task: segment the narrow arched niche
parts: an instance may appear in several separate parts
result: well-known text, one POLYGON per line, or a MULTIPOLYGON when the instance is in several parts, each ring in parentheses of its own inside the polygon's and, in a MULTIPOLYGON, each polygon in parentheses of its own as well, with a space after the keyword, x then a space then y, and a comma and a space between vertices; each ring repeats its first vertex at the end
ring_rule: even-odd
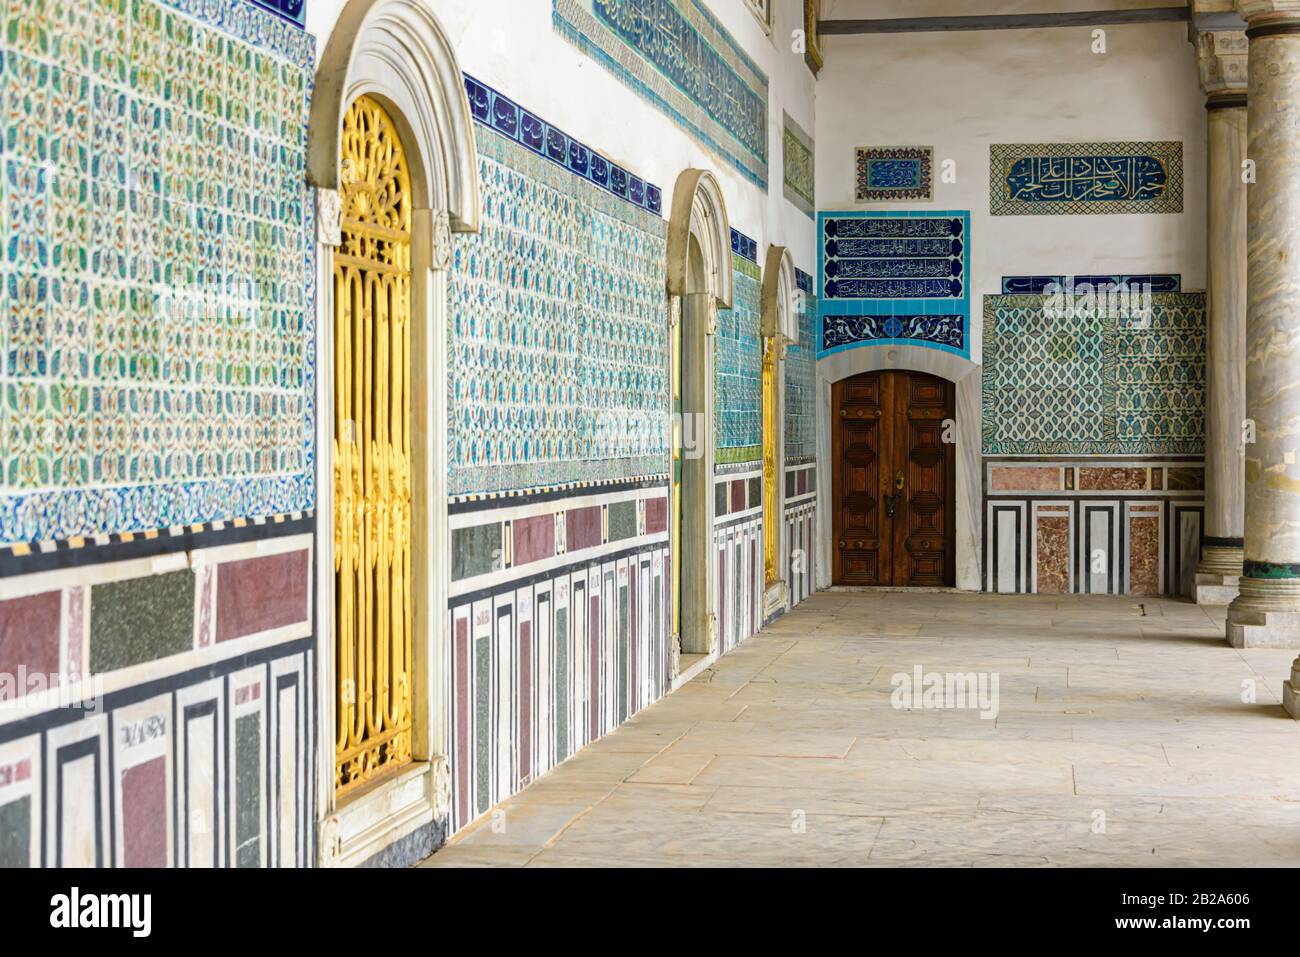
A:
POLYGON ((316 188, 318 324, 317 542, 316 579, 319 683, 319 804, 323 813, 320 863, 349 865, 367 859, 410 832, 416 822, 445 819, 450 809, 448 654, 446 623, 449 542, 446 485, 446 369, 447 285, 453 234, 478 231, 480 216, 477 150, 463 76, 452 46, 428 0, 349 0, 337 19, 318 66, 308 129, 307 179, 316 188), (412 765, 351 797, 337 798, 334 781, 336 704, 334 532, 335 434, 335 250, 343 230, 340 191, 345 187, 341 135, 349 107, 364 95, 380 105, 392 120, 408 162, 411 207, 409 316, 410 342, 410 410, 412 665, 412 765), (411 777, 428 774, 427 783, 416 788, 411 777), (386 809, 381 821, 372 820, 378 803, 386 809))
POLYGON ((724 199, 716 178, 707 170, 687 169, 680 174, 675 184, 667 237, 667 283, 670 305, 673 426, 671 491, 674 648, 684 655, 709 655, 717 651, 715 604, 717 574, 713 545, 714 503, 714 337, 718 310, 733 306, 730 227, 724 199))

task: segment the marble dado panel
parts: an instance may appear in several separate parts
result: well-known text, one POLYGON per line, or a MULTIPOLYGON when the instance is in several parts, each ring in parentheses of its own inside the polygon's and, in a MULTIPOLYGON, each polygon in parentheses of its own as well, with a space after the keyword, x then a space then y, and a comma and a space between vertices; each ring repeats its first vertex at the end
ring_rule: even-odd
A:
POLYGON ((315 862, 316 724, 315 663, 310 638, 254 649, 107 694, 91 707, 63 707, 26 720, 0 722, 0 867, 307 867, 315 862))
POLYGON ((1121 315, 1105 306, 1074 311, 1048 308, 1052 296, 985 296, 983 350, 983 454, 1046 455, 1201 455, 1204 449, 1206 324, 1205 293, 1152 294, 1150 315, 1121 315))
POLYGON ((1183 144, 1179 142, 1110 142, 1100 143, 1030 144, 993 144, 990 148, 990 212, 994 215, 1130 214, 1181 213, 1183 208, 1183 144))
POLYGON ((970 215, 968 211, 886 211, 878 212, 819 212, 818 358, 849 348, 898 343, 935 348, 969 357, 969 310, 970 215))
POLYGON ((309 866, 314 862, 316 682, 311 619, 312 533, 282 535, 265 526, 254 540, 8 577, 0 582, 0 866, 309 866))
POLYGON ((795 467, 788 465, 785 470, 785 481, 784 496, 787 506, 807 496, 814 495, 817 489, 817 469, 816 462, 802 466, 795 467))
POLYGON ((787 501, 784 520, 786 526, 782 549, 781 567, 785 570, 790 597, 791 607, 807 599, 816 590, 815 575, 817 506, 815 496, 809 496, 796 502, 787 501))
POLYGON ((719 311, 717 332, 714 337, 714 415, 715 465, 725 465, 757 461, 762 453, 762 401, 761 388, 762 366, 761 317, 761 269, 755 260, 757 243, 733 229, 732 237, 733 309, 719 311))
POLYGON ((616 552, 665 540, 668 533, 668 495, 665 485, 638 485, 632 488, 604 490, 596 488, 558 500, 547 499, 514 503, 508 499, 480 502, 477 507, 454 506, 451 520, 452 596, 459 596, 519 577, 519 573, 544 574, 552 569, 591 559, 593 555, 616 552))
POLYGON ((314 505, 314 336, 312 211, 304 181, 306 120, 313 74, 313 39, 296 27, 241 0, 106 0, 95 5, 9 0, 0 45, 0 105, 4 118, 0 275, 4 304, 0 346, 0 543, 48 541, 306 509, 314 505))
POLYGON ((762 189, 768 188, 768 79, 700 0, 553 0, 553 23, 557 31, 762 189))
MULTIPOLYGON (((312 535, 297 534, 147 557, 12 577, 0 582, 0 699, 12 714, 22 698, 21 714, 67 704, 69 697, 99 688, 111 690, 249 650, 250 643, 259 646, 311 636, 312 535), (45 684, 21 682, 19 675, 38 676, 45 684)), ((0 708, 0 724, 10 717, 0 708)))
POLYGON ((1200 549, 1203 511, 1204 467, 1201 462, 1164 460, 1143 462, 1017 461, 985 459, 985 553, 987 557, 986 590, 1048 594, 1091 593, 1145 595, 1190 594, 1200 549))
POLYGON ((761 472, 749 472, 719 478, 714 485, 715 497, 714 516, 715 524, 730 521, 742 513, 749 513, 762 509, 762 479, 761 472))
POLYGON ((470 592, 452 594, 448 616, 452 653, 449 696, 451 704, 452 830, 458 830, 666 693, 670 683, 671 572, 666 543, 661 535, 655 543, 628 543, 626 547, 534 571, 470 592))
POLYGON ((485 206, 481 232, 456 239, 449 280, 448 440, 450 493, 457 495, 638 478, 668 472, 666 224, 660 217, 491 128, 477 126, 480 188, 485 206))
POLYGON ((742 516, 733 516, 715 525, 714 548, 717 566, 715 602, 719 655, 729 652, 762 627, 762 606, 764 589, 763 521, 761 511, 747 512, 742 516))

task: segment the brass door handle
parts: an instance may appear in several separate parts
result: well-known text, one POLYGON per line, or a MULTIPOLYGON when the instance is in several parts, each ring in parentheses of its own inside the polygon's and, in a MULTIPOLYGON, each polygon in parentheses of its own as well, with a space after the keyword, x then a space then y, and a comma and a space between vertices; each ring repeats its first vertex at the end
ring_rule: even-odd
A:
POLYGON ((905 486, 905 473, 901 468, 897 473, 894 484, 896 489, 901 491, 905 486))

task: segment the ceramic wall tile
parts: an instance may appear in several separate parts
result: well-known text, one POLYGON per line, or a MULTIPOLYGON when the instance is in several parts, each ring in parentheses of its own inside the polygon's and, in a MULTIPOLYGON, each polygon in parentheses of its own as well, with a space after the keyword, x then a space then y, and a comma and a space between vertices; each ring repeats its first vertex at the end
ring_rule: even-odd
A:
POLYGON ((768 78, 700 0, 553 0, 553 20, 556 31, 613 73, 619 79, 757 185, 765 189, 768 181, 768 78))

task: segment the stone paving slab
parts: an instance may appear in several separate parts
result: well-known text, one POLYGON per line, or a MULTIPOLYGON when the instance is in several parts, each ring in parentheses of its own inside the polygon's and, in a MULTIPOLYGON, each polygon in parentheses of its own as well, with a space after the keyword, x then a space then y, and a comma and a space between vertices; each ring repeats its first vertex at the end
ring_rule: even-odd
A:
POLYGON ((881 593, 820 593, 683 686, 469 826, 422 867, 999 866, 1293 866, 1300 863, 1300 728, 1278 704, 1294 652, 1231 648, 1223 641, 1223 611, 1165 599, 881 593), (913 696, 896 703, 897 675, 913 676, 935 674, 999 678, 996 702, 935 699, 913 696))

